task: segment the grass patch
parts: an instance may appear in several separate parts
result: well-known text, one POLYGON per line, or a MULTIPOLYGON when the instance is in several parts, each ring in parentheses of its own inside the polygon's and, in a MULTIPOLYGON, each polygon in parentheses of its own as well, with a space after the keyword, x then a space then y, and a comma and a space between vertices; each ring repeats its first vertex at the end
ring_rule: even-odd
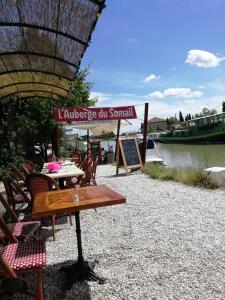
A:
POLYGON ((151 164, 146 164, 144 169, 144 173, 155 179, 166 180, 174 180, 188 185, 195 186, 203 186, 212 189, 217 187, 212 183, 211 179, 207 176, 207 174, 202 171, 191 168, 184 168, 180 169, 174 168, 169 168, 162 166, 151 164))

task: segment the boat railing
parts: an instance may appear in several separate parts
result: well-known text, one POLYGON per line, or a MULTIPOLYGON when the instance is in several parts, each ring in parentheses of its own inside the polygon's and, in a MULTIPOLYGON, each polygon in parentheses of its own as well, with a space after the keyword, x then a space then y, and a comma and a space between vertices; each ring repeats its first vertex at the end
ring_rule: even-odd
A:
POLYGON ((198 127, 190 127, 189 130, 174 130, 168 131, 167 133, 163 133, 162 132, 161 137, 172 137, 176 136, 177 137, 181 137, 196 136, 203 133, 213 133, 225 130, 225 123, 221 122, 222 123, 213 124, 209 124, 204 126, 198 127))

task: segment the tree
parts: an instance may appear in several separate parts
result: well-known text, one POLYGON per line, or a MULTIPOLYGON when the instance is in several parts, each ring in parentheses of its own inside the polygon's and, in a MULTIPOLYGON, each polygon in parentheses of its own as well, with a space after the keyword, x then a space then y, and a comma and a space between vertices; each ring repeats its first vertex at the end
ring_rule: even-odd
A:
POLYGON ((217 110, 216 109, 212 109, 211 112, 212 115, 217 114, 217 110))
POLYGON ((179 113, 179 120, 180 122, 184 122, 184 120, 181 110, 179 113))
POLYGON ((203 108, 202 111, 202 115, 205 116, 210 115, 210 110, 207 108, 203 108))
POLYGON ((223 101, 222 104, 222 112, 225 112, 225 101, 223 101))
POLYGON ((89 100, 90 90, 93 85, 85 80, 88 73, 88 69, 86 69, 78 73, 77 77, 72 84, 69 94, 67 98, 53 99, 38 98, 26 99, 20 99, 15 96, 7 97, 0 101, 0 138, 1 142, 0 155, 0 167, 5 166, 16 157, 20 157, 22 156, 33 160, 35 153, 35 145, 39 144, 43 153, 47 148, 49 143, 52 141, 54 125, 53 114, 53 108, 56 106, 72 106, 87 107, 95 105, 97 98, 89 100))

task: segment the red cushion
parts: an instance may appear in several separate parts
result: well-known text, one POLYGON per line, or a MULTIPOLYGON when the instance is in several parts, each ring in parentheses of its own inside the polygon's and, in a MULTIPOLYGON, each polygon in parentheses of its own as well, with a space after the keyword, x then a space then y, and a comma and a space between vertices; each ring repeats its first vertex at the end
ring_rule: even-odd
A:
POLYGON ((12 269, 17 271, 21 270, 25 270, 35 268, 42 268, 46 266, 46 254, 45 243, 41 241, 31 241, 27 242, 20 242, 12 244, 10 244, 4 247, 0 248, 0 253, 7 261, 12 269))

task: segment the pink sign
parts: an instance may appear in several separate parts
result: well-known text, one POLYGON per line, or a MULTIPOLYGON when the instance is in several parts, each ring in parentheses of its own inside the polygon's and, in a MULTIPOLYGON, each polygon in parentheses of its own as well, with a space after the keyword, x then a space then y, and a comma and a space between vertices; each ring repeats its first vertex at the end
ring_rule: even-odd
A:
POLYGON ((134 106, 124 106, 122 107, 116 107, 94 108, 58 108, 54 108, 54 120, 57 122, 67 122, 88 121, 111 120, 132 119, 138 118, 137 117, 136 112, 134 106))

